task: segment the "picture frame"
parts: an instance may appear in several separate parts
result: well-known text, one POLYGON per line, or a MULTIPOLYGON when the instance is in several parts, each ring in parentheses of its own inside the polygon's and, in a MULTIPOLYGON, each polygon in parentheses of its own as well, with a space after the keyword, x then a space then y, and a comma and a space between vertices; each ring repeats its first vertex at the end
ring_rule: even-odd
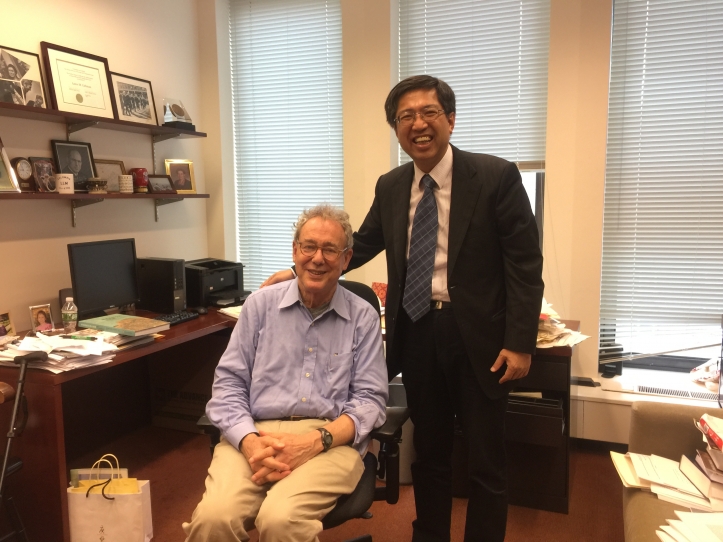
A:
POLYGON ((47 108, 44 79, 42 74, 40 57, 38 54, 0 45, 0 102, 9 103, 29 107, 47 108))
POLYGON ((17 335, 16 334, 12 319, 9 311, 1 312, 0 310, 0 337, 17 335))
POLYGON ((165 159, 165 166, 166 174, 170 176, 174 187, 178 194, 196 194, 196 185, 192 160, 180 159, 165 159))
POLYGON ((96 159, 95 162, 97 177, 106 181, 107 181, 107 192, 119 192, 120 190, 118 175, 126 175, 127 173, 123 161, 117 160, 96 159))
POLYGON ((41 305, 29 306, 31 321, 31 327, 33 331, 38 332, 53 331, 54 326, 50 304, 45 304, 41 305))
POLYGON ((48 89, 53 107, 59 111, 78 113, 113 119, 117 118, 115 103, 112 97, 110 72, 106 58, 46 42, 41 42, 41 49, 48 81, 48 89))
POLYGON ((51 140, 51 145, 57 168, 57 173, 70 173, 74 175, 74 184, 75 192, 87 192, 87 182, 92 177, 97 177, 97 173, 90 143, 85 142, 58 140, 51 140))
POLYGON ((110 72, 113 95, 116 105, 117 119, 153 125, 157 125, 157 115, 151 82, 143 79, 117 73, 110 72))
POLYGON ((159 194, 176 194, 178 193, 174 186, 170 175, 148 175, 149 182, 148 187, 150 193, 159 194))
POLYGON ((56 169, 55 162, 52 158, 38 157, 28 157, 33 170, 33 176, 37 190, 40 192, 57 192, 57 188, 55 184, 55 177, 56 169))
POLYGON ((14 168, 12 168, 7 152, 0 138, 0 193, 7 192, 19 192, 21 191, 14 168))

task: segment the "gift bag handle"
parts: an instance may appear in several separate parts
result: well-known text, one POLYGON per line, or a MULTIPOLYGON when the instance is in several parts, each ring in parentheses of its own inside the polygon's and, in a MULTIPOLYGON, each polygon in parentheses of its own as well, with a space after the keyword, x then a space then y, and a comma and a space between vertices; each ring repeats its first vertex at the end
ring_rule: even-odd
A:
POLYGON ((91 468, 90 479, 92 479, 93 468, 94 470, 98 466, 98 480, 100 480, 100 464, 106 463, 110 466, 111 474, 109 479, 99 483, 89 486, 85 496, 88 498, 91 490, 96 487, 101 487, 101 493, 103 497, 108 500, 115 500, 115 497, 110 497, 105 494, 106 489, 114 477, 113 471, 114 467, 111 461, 106 458, 111 457, 116 460, 117 478, 121 478, 120 471, 119 462, 116 456, 112 454, 105 454, 100 459, 95 462, 91 468))

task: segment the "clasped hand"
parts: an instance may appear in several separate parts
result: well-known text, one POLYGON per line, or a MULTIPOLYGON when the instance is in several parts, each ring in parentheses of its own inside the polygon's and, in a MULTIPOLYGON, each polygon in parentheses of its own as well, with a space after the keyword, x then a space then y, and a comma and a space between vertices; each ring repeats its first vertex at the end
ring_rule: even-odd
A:
POLYGON ((241 450, 254 472, 251 479, 258 485, 278 481, 286 477, 296 468, 315 456, 321 451, 320 440, 320 434, 316 431, 301 435, 260 431, 260 435, 250 434, 242 441, 241 450), (319 447, 314 445, 319 441, 319 447))

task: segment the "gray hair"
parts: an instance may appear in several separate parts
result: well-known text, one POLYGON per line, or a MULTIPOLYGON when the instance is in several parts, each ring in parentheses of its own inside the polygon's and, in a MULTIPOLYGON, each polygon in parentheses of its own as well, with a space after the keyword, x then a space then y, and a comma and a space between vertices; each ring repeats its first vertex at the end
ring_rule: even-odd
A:
POLYGON ((300 215, 297 221, 294 225, 295 231, 293 240, 298 242, 301 230, 306 223, 311 219, 316 218, 320 218, 324 220, 331 220, 337 222, 343 229, 346 239, 346 246, 343 248, 351 248, 353 245, 353 232, 348 213, 344 210, 327 203, 323 203, 309 209, 305 209, 300 215))

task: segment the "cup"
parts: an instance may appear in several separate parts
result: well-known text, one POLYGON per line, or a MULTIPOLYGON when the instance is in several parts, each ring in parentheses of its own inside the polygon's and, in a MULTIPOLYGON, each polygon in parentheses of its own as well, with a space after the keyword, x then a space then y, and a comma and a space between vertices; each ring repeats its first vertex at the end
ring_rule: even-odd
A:
POLYGON ((129 194, 133 193, 133 175, 118 175, 119 189, 120 193, 129 194))
POLYGON ((133 179, 134 192, 139 193, 148 193, 148 173, 146 168, 133 168, 128 172, 132 175, 133 179))
POLYGON ((55 175, 55 184, 57 188, 58 193, 65 194, 74 194, 74 175, 66 173, 59 173, 55 175))

